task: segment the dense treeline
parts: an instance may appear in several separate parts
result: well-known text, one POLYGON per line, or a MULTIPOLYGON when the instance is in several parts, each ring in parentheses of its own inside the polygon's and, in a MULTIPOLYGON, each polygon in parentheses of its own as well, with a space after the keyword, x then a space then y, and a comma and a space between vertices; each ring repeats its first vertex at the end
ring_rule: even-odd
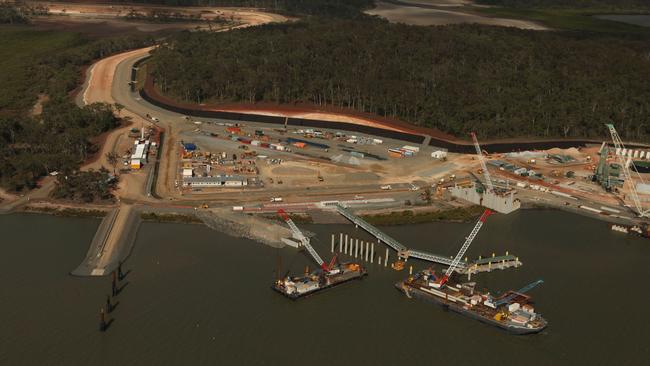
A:
POLYGON ((6 1, 0 2, 0 24, 25 24, 29 23, 29 17, 37 15, 43 15, 47 14, 47 10, 45 6, 40 4, 28 4, 19 0, 14 1, 6 1))
POLYGON ((527 8, 562 8, 585 9, 650 9, 650 3, 646 0, 476 0, 476 3, 487 5, 495 5, 508 7, 527 8))
POLYGON ((3 86, 0 90, 0 186, 14 190, 34 187, 40 177, 54 171, 70 172, 78 168, 80 163, 97 148, 91 142, 92 138, 116 126, 118 122, 113 113, 111 105, 99 104, 79 108, 71 101, 70 92, 80 84, 81 66, 87 64, 93 60, 121 50, 133 48, 151 43, 150 39, 135 37, 123 37, 112 39, 91 40, 77 34, 62 32, 45 32, 23 27, 5 27, 0 30, 3 36, 0 40, 0 82, 3 86), (41 95, 42 113, 34 113, 30 110, 41 95))
POLYGON ((107 170, 102 169, 99 171, 77 172, 67 175, 59 174, 57 177, 57 185, 52 194, 53 198, 65 199, 89 203, 96 201, 110 201, 114 200, 114 196, 111 191, 117 186, 117 179, 109 174, 107 170))
POLYGON ((264 101, 282 103, 304 102, 324 106, 347 107, 384 116, 396 117, 418 125, 432 127, 461 137, 474 129, 483 137, 503 138, 517 136, 556 137, 593 137, 607 134, 602 124, 612 120, 626 138, 642 140, 650 135, 650 45, 646 42, 596 38, 590 39, 559 33, 522 31, 517 29, 468 25, 437 27, 417 27, 374 21, 336 21, 273 25, 218 34, 200 33, 183 33, 172 39, 157 51, 151 61, 151 70, 161 91, 177 100, 196 102, 253 102, 264 101))
POLYGON ((0 3, 0 24, 23 24, 28 22, 28 18, 23 14, 16 7, 6 3, 0 3))
POLYGON ((134 3, 161 4, 173 6, 226 6, 262 8, 284 13, 296 15, 314 15, 344 17, 356 17, 362 15, 361 10, 372 7, 375 0, 127 0, 123 1, 115 0, 111 0, 112 3, 134 3))

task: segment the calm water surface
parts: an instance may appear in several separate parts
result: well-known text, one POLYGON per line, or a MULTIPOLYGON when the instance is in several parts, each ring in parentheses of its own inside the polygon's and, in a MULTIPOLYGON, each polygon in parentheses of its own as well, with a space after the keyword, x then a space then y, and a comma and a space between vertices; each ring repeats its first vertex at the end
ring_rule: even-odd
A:
MULTIPOLYGON (((508 251, 521 257, 524 268, 478 275, 472 279, 494 292, 520 287, 541 277, 546 283, 532 291, 538 309, 550 322, 548 330, 534 336, 515 336, 459 315, 443 311, 440 307, 407 299, 393 288, 393 283, 408 274, 370 264, 370 277, 295 303, 270 290, 280 255, 283 268, 299 272, 312 263, 302 254, 290 249, 275 250, 245 239, 236 239, 197 225, 143 224, 135 248, 126 266, 130 270, 108 333, 98 333, 98 312, 111 288, 109 278, 75 278, 67 274, 82 260, 99 220, 27 215, 0 216, 1 246, 0 269, 0 365, 200 365, 291 365, 307 362, 311 365, 330 365, 334 362, 364 365, 418 365, 439 363, 521 365, 617 364, 642 365, 650 358, 647 284, 650 241, 612 233, 604 223, 556 211, 524 211, 509 215, 492 216, 468 252, 470 257, 508 251)), ((452 256, 474 224, 428 224, 386 228, 386 232, 410 246, 452 256)), ((317 234, 316 247, 329 258, 330 234, 344 231, 362 239, 366 235, 349 225, 301 225, 317 234)), ((408 261, 420 270, 426 263, 408 261)))

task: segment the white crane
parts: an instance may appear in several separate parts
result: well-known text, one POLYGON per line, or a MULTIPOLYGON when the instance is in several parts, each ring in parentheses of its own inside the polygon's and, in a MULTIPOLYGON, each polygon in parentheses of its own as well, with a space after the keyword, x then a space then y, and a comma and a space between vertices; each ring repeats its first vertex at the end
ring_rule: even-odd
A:
MULTIPOLYGON (((639 198, 634 181, 632 179, 632 175, 630 171, 630 166, 632 163, 631 157, 626 157, 621 154, 615 154, 618 161, 623 168, 625 178, 625 182, 628 182, 630 187, 630 194, 634 203, 638 217, 650 217, 650 209, 644 209, 639 198)), ((613 142, 615 147, 615 151, 623 151, 625 147, 613 124, 606 124, 612 137, 613 142)), ((635 170, 638 179, 643 183, 643 181, 639 173, 635 170)))
POLYGON ((467 238, 459 251, 446 271, 443 277, 436 283, 436 287, 440 287, 444 285, 452 274, 453 272, 459 264, 462 258, 471 244, 474 239, 487 219, 493 212, 487 208, 479 219, 475 226, 467 238))
POLYGON ((487 190, 489 191, 493 191, 493 186, 490 175, 485 162, 484 157, 475 133, 471 131, 471 135, 473 140, 477 155, 478 155, 479 159, 486 182, 487 190))
POLYGON ((295 238, 298 239, 317 263, 321 267, 326 270, 329 270, 329 267, 318 254, 312 246, 311 246, 309 238, 306 237, 295 224, 283 209, 278 210, 278 214, 283 218, 290 228, 295 238))

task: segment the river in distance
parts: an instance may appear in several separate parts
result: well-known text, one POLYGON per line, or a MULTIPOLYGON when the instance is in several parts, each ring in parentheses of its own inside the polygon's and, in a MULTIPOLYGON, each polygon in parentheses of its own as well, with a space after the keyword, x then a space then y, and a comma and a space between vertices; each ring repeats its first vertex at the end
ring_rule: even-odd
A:
MULTIPOLYGON (((502 365, 646 364, 650 353, 647 337, 650 333, 648 284, 650 241, 609 231, 606 223, 558 211, 522 211, 507 215, 492 215, 468 252, 469 258, 508 251, 524 261, 521 268, 475 275, 472 280, 495 293, 521 287, 540 278, 546 282, 532 291, 537 310, 549 321, 549 327, 539 335, 517 336, 429 304, 406 298, 393 287, 394 283, 408 275, 408 264, 422 270, 428 264, 411 260, 401 272, 370 263, 368 277, 294 303, 269 289, 281 262, 283 275, 288 269, 297 274, 313 263, 304 254, 290 248, 274 249, 246 239, 234 238, 199 225, 145 223, 140 228, 135 247, 124 268, 130 270, 116 299, 119 303, 110 317, 114 319, 106 333, 98 332, 98 313, 110 291, 110 278, 77 278, 67 274, 82 261, 99 220, 31 215, 0 215, 1 246, 0 267, 0 365, 294 365, 298 364, 417 365, 444 363, 502 365)), ((432 223, 384 228, 388 234, 412 247, 448 255, 455 254, 473 224, 432 223)), ((318 251, 329 260, 331 234, 347 233, 356 238, 370 239, 366 234, 350 225, 299 225, 317 236, 313 241, 318 251)), ((383 256, 383 246, 376 251, 383 256)))

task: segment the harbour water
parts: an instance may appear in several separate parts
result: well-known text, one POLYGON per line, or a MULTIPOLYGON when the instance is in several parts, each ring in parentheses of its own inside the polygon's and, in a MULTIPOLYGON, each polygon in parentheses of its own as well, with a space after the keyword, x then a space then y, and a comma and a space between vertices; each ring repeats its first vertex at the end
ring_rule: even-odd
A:
MULTIPOLYGON (((650 358, 647 285, 650 241, 612 232, 606 223, 557 211, 523 211, 491 217, 467 254, 471 256, 511 253, 519 255, 524 267, 473 276, 479 287, 497 291, 516 289, 540 278, 546 282, 532 291, 537 309, 551 324, 542 334, 518 337, 427 303, 410 300, 393 289, 393 283, 408 275, 409 264, 420 270, 428 264, 411 260, 402 272, 369 263, 369 277, 294 303, 269 289, 279 267, 299 273, 312 262, 305 255, 290 248, 278 250, 244 239, 234 238, 198 225, 143 223, 133 252, 125 266, 128 273, 107 333, 98 332, 98 312, 111 288, 110 278, 77 278, 68 274, 83 258, 99 220, 31 215, 0 215, 1 248, 0 269, 0 365, 197 365, 201 364, 240 365, 330 365, 334 363, 369 365, 418 365, 439 363, 521 365, 619 364, 642 365, 650 358)), ((407 245, 442 254, 454 255, 473 224, 433 223, 385 228, 386 232, 407 245)), ((350 225, 299 225, 317 235, 313 243, 328 260, 331 234, 342 232, 364 239, 366 234, 350 225)), ((383 246, 376 254, 384 256, 383 246)))

